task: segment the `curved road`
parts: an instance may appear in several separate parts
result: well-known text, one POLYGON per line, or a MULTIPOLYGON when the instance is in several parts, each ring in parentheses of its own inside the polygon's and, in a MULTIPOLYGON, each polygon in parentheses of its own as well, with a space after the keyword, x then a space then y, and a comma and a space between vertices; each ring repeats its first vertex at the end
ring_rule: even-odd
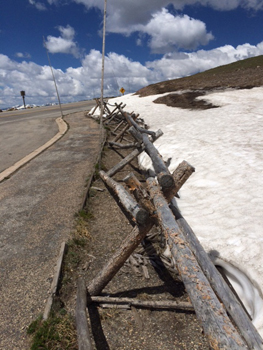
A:
MULTIPOLYGON (((31 109, 5 112, 0 113, 0 173, 36 149, 44 144, 54 136, 55 136, 58 131, 58 127, 55 121, 61 114, 59 106, 40 107, 31 109)), ((88 111, 95 105, 95 101, 92 100, 62 105, 63 116, 80 111, 88 111)))

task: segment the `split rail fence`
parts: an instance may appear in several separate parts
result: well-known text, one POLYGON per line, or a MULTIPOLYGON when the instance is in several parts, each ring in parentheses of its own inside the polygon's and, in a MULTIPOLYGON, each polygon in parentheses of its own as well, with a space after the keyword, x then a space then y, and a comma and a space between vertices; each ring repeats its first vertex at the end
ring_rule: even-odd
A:
MULTIPOLYGON (((82 279, 78 279, 76 316, 79 350, 93 349, 87 321, 86 307, 92 302, 105 302, 118 303, 125 302, 140 306, 140 301, 130 299, 125 301, 120 298, 103 298, 100 294, 105 287, 120 269, 150 231, 154 225, 159 226, 170 249, 172 257, 183 282, 192 304, 182 305, 175 303, 163 301, 163 306, 169 308, 194 308, 197 317, 202 325, 204 333, 211 348, 216 349, 238 350, 243 349, 263 349, 263 341, 243 307, 230 287, 222 277, 199 242, 193 231, 179 211, 175 197, 180 189, 194 171, 193 167, 184 160, 172 174, 163 159, 154 145, 155 141, 163 134, 161 130, 149 131, 137 114, 125 112, 123 104, 116 104, 111 112, 104 102, 104 112, 106 116, 103 121, 105 126, 112 124, 117 125, 112 131, 113 139, 108 142, 111 147, 119 149, 131 149, 131 153, 107 172, 100 171, 100 177, 133 227, 132 231, 123 241, 121 245, 107 262, 95 278, 86 284, 82 279), (114 175, 142 153, 146 152, 151 159, 155 174, 146 178, 146 186, 141 183, 135 175, 131 173, 123 179, 126 187, 113 179, 114 175), (133 142, 128 138, 128 134, 132 136, 133 142)), ((101 108, 98 100, 97 107, 101 108)))

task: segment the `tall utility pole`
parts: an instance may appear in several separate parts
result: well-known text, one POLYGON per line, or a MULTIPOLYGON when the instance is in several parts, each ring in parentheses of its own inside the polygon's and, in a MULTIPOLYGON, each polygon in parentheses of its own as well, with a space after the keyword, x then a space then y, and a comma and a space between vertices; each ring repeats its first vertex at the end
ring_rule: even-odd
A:
POLYGON ((106 25, 106 18, 107 4, 107 0, 104 0, 104 14, 103 29, 103 33, 102 52, 102 64, 101 83, 101 87, 100 110, 100 141, 101 149, 99 161, 99 169, 101 169, 101 163, 102 145, 102 140, 103 130, 102 123, 104 107, 103 95, 104 89, 104 72, 105 52, 105 45, 106 25))
POLYGON ((46 44, 45 38, 43 36, 43 40, 44 46, 46 49, 46 51, 51 72, 53 79, 55 87, 58 100, 61 114, 61 118, 63 118, 63 114, 61 104, 58 90, 55 78, 51 64, 50 58, 48 52, 48 50, 46 44))
POLYGON ((102 120, 104 108, 103 98, 104 86, 104 71, 105 53, 105 44, 106 26, 106 18, 107 4, 107 0, 104 0, 104 15, 103 30, 103 34, 102 53, 102 65, 101 84, 101 97, 100 102, 101 106, 100 115, 100 128, 102 128, 102 120))

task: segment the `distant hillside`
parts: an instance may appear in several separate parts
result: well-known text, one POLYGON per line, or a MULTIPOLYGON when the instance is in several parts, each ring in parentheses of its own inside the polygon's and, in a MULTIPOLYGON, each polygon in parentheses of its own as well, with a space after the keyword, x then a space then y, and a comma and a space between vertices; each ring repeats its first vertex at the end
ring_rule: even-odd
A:
POLYGON ((181 90, 206 90, 232 88, 250 88, 258 86, 263 86, 263 55, 239 61, 212 69, 187 77, 156 83, 143 88, 137 91, 136 94, 143 96, 152 95, 181 90))
POLYGON ((164 104, 168 106, 190 109, 206 109, 218 107, 201 100, 196 100, 197 96, 205 95, 208 91, 219 90, 223 90, 227 88, 244 89, 249 89, 254 87, 263 86, 263 55, 239 61, 202 72, 191 76, 178 79, 170 80, 150 85, 141 89, 135 93, 141 97, 165 93, 170 92, 174 92, 163 97, 158 98, 153 102, 164 104), (181 90, 189 90, 181 94, 174 93, 181 90))

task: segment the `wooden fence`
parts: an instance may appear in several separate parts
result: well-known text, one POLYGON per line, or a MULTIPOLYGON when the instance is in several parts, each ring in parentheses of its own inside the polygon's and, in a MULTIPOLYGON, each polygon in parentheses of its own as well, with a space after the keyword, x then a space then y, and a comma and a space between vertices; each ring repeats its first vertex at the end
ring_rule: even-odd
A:
MULTIPOLYGON (((150 231, 153 225, 158 225, 163 233, 192 304, 183 305, 162 301, 166 307, 188 309, 193 307, 200 322, 209 344, 212 349, 240 349, 263 349, 263 343, 262 339, 253 325, 248 315, 229 286, 222 277, 197 239, 193 231, 179 211, 175 197, 180 189, 194 171, 193 167, 185 161, 171 174, 165 162, 154 145, 155 141, 163 134, 161 130, 155 132, 147 129, 137 114, 125 112, 122 104, 116 104, 111 112, 105 102, 104 107, 105 116, 103 123, 108 126, 114 123, 111 133, 114 137, 108 142, 111 147, 121 149, 131 149, 131 153, 107 172, 100 171, 101 178, 112 195, 133 227, 131 232, 93 280, 86 282, 79 280, 78 284, 76 317, 79 347, 80 350, 92 349, 92 343, 87 324, 86 306, 92 302, 107 302, 99 295, 150 231), (114 175, 144 151, 150 156, 156 176, 146 178, 146 185, 143 186, 133 173, 124 178, 125 187, 113 179, 114 175), (132 135, 132 142, 127 135, 132 135)), ((107 298, 108 302, 114 303, 123 302, 120 298, 107 298)), ((141 301, 135 300, 128 300, 132 303, 139 305, 141 301)))

